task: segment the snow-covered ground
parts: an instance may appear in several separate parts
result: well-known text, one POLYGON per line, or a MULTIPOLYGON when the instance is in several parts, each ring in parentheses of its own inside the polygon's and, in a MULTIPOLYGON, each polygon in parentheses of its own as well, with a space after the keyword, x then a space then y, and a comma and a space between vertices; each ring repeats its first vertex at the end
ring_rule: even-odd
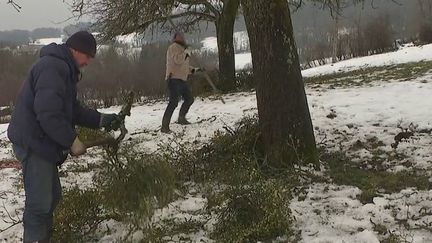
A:
POLYGON ((363 57, 347 60, 341 61, 334 64, 329 64, 321 66, 314 68, 303 70, 302 73, 304 77, 309 77, 328 74, 341 72, 345 72, 369 67, 385 66, 389 65, 406 63, 411 62, 417 62, 427 60, 432 60, 432 44, 425 45, 421 46, 413 46, 409 44, 405 46, 394 52, 385 53, 381 54, 363 57))
MULTIPOLYGON (((408 44, 401 47, 398 51, 376 55, 369 56, 346 60, 331 64, 324 65, 314 68, 307 69, 302 71, 303 77, 309 77, 334 73, 344 72, 370 67, 382 66, 412 62, 416 62, 424 60, 432 60, 432 44, 421 46, 413 46, 412 44, 408 44)), ((239 70, 251 67, 252 61, 250 52, 244 53, 235 53, 236 69, 239 70)), ((208 51, 217 52, 217 37, 208 37, 201 42, 203 46, 201 50, 208 51)), ((234 39, 236 44, 235 48, 239 49, 243 46, 247 45, 248 41, 247 32, 243 31, 234 33, 234 39)))
MULTIPOLYGON (((421 77, 403 81, 397 80, 383 82, 378 78, 367 85, 352 87, 307 86, 306 90, 316 136, 317 142, 322 143, 331 151, 350 147, 359 141, 365 142, 371 138, 381 141, 379 149, 387 153, 397 152, 406 155, 406 160, 397 162, 387 161, 385 165, 388 171, 397 171, 409 169, 421 169, 432 173, 432 143, 431 132, 416 132, 413 138, 403 143, 395 150, 390 146, 394 141, 394 136, 402 130, 398 126, 408 128, 411 122, 417 131, 428 131, 432 129, 432 85, 432 66, 430 71, 421 77), (408 169, 406 161, 411 163, 408 169)), ((292 201, 290 207, 296 220, 296 226, 301 232, 302 242, 357 242, 362 243, 379 242, 379 234, 374 229, 374 224, 382 224, 397 235, 412 242, 432 242, 431 223, 432 225, 432 191, 419 191, 411 187, 394 194, 382 194, 374 198, 373 203, 363 204, 355 197, 362 192, 359 188, 351 186, 341 186, 333 184, 316 183, 307 188, 304 200, 296 198, 292 201), (398 224, 405 219, 412 228, 408 229, 398 224)), ((189 120, 199 122, 188 126, 171 125, 171 129, 179 133, 184 133, 182 139, 192 141, 206 141, 219 129, 226 125, 231 126, 244 115, 256 113, 256 98, 253 92, 224 95, 225 105, 218 100, 205 98, 197 98, 188 115, 189 120)), ((131 109, 132 116, 127 118, 126 125, 129 130, 129 138, 138 142, 143 150, 150 152, 158 149, 157 143, 171 141, 174 135, 158 133, 166 101, 137 104, 131 109)), ((312 76, 363 68, 367 66, 380 66, 413 61, 432 60, 432 44, 421 47, 406 47, 396 52, 344 61, 333 65, 327 65, 303 71, 304 76, 312 76)), ((4 220, 9 220, 5 208, 14 219, 21 217, 23 204, 23 193, 20 185, 20 172, 15 169, 1 169, 0 198, 5 207, 0 210, 0 215, 4 220)), ((185 198, 175 202, 155 214, 154 218, 175 217, 182 218, 197 217, 195 212, 205 208, 206 200, 202 195, 190 192, 185 198)), ((82 187, 86 185, 91 186, 91 172, 80 174, 73 173, 62 179, 62 184, 66 187, 76 184, 82 187)), ((10 146, 5 135, 7 125, 0 125, 0 160, 13 159, 10 146)), ((16 242, 22 234, 22 226, 18 225, 0 234, 0 242, 16 242)), ((350 155, 357 163, 362 163, 371 158, 373 149, 366 147, 355 151, 350 155)), ((74 163, 84 163, 88 160, 96 161, 100 158, 97 149, 91 149, 89 154, 78 159, 71 159, 67 161, 64 169, 74 163)), ((110 235, 105 236, 99 242, 112 242, 123 234, 121 224, 109 222, 113 227, 110 235)), ((192 235, 194 242, 211 242, 204 230, 192 235)), ((117 112, 120 107, 112 107, 102 112, 117 112)), ((0 229, 6 228, 11 222, 0 222, 0 229)), ((211 225, 206 225, 206 229, 210 229, 211 225)))

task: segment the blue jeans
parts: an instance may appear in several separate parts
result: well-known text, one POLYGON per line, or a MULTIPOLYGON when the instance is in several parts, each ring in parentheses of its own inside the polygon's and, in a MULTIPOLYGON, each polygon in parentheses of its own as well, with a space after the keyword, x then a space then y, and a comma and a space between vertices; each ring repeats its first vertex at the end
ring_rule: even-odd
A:
POLYGON ((53 222, 53 212, 61 198, 61 187, 58 173, 58 169, 55 162, 46 161, 30 151, 14 144, 13 147, 14 152, 17 158, 22 164, 24 182, 25 198, 25 206, 23 219, 24 229, 24 242, 47 241, 51 237, 53 222))

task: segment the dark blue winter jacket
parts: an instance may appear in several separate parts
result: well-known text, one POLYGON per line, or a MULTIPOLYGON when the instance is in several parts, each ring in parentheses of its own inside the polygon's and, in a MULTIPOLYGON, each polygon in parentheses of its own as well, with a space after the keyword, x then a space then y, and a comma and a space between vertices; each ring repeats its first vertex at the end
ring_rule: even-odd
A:
POLYGON ((45 159, 54 163, 60 164, 64 162, 70 150, 71 145, 76 137, 75 125, 79 125, 92 128, 98 128, 100 120, 100 113, 96 111, 85 108, 80 105, 76 98, 76 87, 78 80, 79 70, 68 48, 64 45, 58 45, 53 43, 42 48, 40 54, 40 58, 32 67, 17 97, 16 103, 8 129, 8 136, 12 143, 27 149, 45 159))

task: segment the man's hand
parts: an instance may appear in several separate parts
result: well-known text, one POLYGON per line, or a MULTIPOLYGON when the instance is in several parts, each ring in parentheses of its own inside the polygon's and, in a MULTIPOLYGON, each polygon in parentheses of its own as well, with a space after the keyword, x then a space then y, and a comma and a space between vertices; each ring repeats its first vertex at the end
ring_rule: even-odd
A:
POLYGON ((82 155, 86 153, 86 146, 80 141, 78 137, 76 137, 70 149, 70 154, 73 156, 77 156, 82 155))
POLYGON ((100 127, 109 130, 115 130, 115 131, 119 129, 121 125, 121 121, 120 117, 116 114, 106 114, 102 113, 101 116, 100 123, 100 127))

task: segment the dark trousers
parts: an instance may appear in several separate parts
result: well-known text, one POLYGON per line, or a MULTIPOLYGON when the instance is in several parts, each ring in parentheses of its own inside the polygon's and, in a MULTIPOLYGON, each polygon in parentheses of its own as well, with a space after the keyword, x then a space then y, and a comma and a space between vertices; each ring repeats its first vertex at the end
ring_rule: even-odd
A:
POLYGON ((179 98, 182 97, 184 101, 180 109, 179 117, 185 117, 190 108, 194 101, 194 99, 192 96, 191 91, 189 87, 185 81, 180 79, 169 79, 168 82, 169 98, 169 102, 167 107, 164 113, 163 120, 163 125, 169 125, 172 115, 179 102, 179 98))
POLYGON ((58 169, 55 162, 46 161, 33 153, 29 150, 26 150, 19 146, 13 144, 13 149, 17 159, 21 161, 23 170, 25 197, 25 206, 23 219, 24 229, 24 242, 47 241, 51 237, 53 222, 53 212, 61 198, 61 187, 58 173, 58 169))

